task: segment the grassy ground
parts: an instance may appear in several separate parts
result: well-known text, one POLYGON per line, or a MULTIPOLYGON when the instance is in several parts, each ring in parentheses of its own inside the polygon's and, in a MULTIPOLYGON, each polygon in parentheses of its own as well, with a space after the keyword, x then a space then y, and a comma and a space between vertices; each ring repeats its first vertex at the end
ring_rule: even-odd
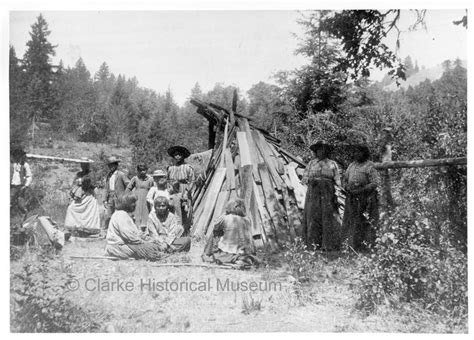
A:
MULTIPOLYGON (((440 320, 407 312, 387 309, 365 317, 354 309, 355 297, 350 288, 354 273, 354 258, 321 256, 315 260, 319 263, 312 277, 313 282, 305 287, 297 286, 286 265, 277 257, 272 258, 271 265, 247 271, 193 267, 158 267, 155 263, 134 260, 120 261, 89 259, 71 259, 70 256, 102 256, 106 240, 91 240, 72 238, 60 254, 51 259, 48 264, 56 277, 69 273, 74 275, 76 281, 71 286, 75 290, 67 292, 65 296, 94 315, 101 315, 99 321, 103 331, 127 332, 246 332, 284 331, 331 332, 426 332, 430 333, 465 332, 465 329, 450 329, 440 320), (253 282, 260 287, 257 291, 244 291, 225 287, 226 279, 230 282, 253 282), (206 282, 206 291, 191 291, 185 287, 186 282, 206 282), (168 292, 146 286, 149 280, 157 282, 169 282, 168 292), (121 281, 123 289, 110 286, 121 281), (182 291, 176 291, 176 284, 183 285, 182 291)), ((194 242, 191 253, 175 255, 164 260, 168 262, 201 263, 202 242, 194 242)), ((24 263, 38 263, 35 253, 27 253, 24 257, 11 263, 12 274, 21 271, 24 263)))
MULTIPOLYGON (((103 256, 105 240, 72 238, 59 254, 52 256, 47 264, 56 279, 70 273, 77 281, 77 289, 69 290, 63 296, 86 310, 99 322, 101 331, 118 332, 237 332, 291 331, 324 332, 423 332, 432 333, 467 332, 467 325, 453 328, 446 320, 409 308, 395 310, 387 307, 367 316, 354 309, 356 297, 351 287, 357 283, 357 258, 344 254, 317 255, 309 284, 297 284, 282 256, 274 256, 266 258, 266 265, 247 271, 193 267, 160 267, 145 261, 118 261, 91 259, 72 259, 71 256, 103 256), (259 285, 258 291, 227 290, 218 284, 224 285, 227 280, 235 286, 238 282, 259 285), (169 291, 159 291, 139 284, 150 280, 159 283, 168 281, 169 291), (206 283, 204 291, 190 291, 191 282, 206 283), (113 283, 131 287, 131 291, 125 291, 115 287, 110 287, 113 283), (183 285, 183 291, 172 291, 177 285, 183 285), (103 290, 98 291, 98 284, 103 290)), ((75 173, 79 170, 76 165, 35 163, 33 170, 36 179, 40 179, 47 190, 43 202, 44 212, 62 225, 68 201, 67 193, 75 173)), ((128 162, 130 158, 130 150, 95 144, 55 142, 54 146, 50 145, 28 151, 41 154, 76 158, 89 157, 101 152, 120 156, 128 162)), ((38 268, 41 264, 36 251, 27 251, 20 258, 11 261, 11 277, 12 287, 19 283, 15 273, 21 273, 26 263, 38 268)), ((203 247, 202 241, 194 240, 189 254, 172 255, 163 262, 197 263, 202 264, 200 257, 203 247)))

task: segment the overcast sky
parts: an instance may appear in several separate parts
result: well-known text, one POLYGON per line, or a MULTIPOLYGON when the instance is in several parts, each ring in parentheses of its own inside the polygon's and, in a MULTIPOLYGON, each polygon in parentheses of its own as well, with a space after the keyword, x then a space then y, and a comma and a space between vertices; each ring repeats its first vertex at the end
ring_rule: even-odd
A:
MULTIPOLYGON (((132 11, 119 12, 77 11, 41 11, 52 31, 48 41, 57 45, 55 63, 62 59, 66 66, 73 66, 78 58, 82 57, 91 74, 95 73, 102 62, 106 61, 114 75, 123 74, 127 77, 136 76, 141 86, 153 89, 162 94, 170 86, 177 103, 183 104, 195 83, 199 83, 204 91, 209 91, 218 81, 228 85, 237 85, 244 93, 254 84, 260 81, 272 82, 272 76, 276 71, 294 69, 306 61, 293 53, 298 43, 293 34, 301 35, 301 29, 295 20, 301 15, 295 11, 267 11, 132 11)), ((440 63, 444 60, 457 58, 467 59, 466 29, 452 24, 453 20, 461 19, 465 10, 429 10, 426 18, 427 30, 421 29, 415 32, 402 32, 400 54, 402 58, 409 55, 421 65, 430 67, 440 63)), ((14 46, 18 57, 23 56, 31 27, 40 11, 11 11, 10 16, 10 44, 14 46)), ((412 14, 405 10, 400 25, 405 30, 413 19, 412 14)), ((388 43, 394 47, 393 39, 388 43)))

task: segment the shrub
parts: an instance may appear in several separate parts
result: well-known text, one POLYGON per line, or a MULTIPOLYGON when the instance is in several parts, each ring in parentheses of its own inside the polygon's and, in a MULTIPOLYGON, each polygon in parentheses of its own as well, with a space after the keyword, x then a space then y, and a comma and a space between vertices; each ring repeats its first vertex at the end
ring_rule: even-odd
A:
POLYGON ((448 238, 444 237, 449 224, 437 225, 427 218, 427 213, 414 212, 410 206, 400 206, 389 216, 384 216, 375 245, 370 256, 362 258, 360 268, 360 285, 356 286, 358 297, 357 307, 368 312, 374 311, 381 303, 387 303, 396 307, 404 303, 418 302, 426 310, 460 320, 467 317, 467 256, 452 245, 448 238))
POLYGON ((62 277, 55 277, 55 282, 49 272, 49 263, 46 255, 44 256, 39 267, 26 264, 21 272, 13 275, 11 287, 12 287, 11 296, 11 332, 94 332, 99 330, 99 323, 93 319, 92 315, 80 307, 75 304, 64 296, 67 292, 67 287, 75 279, 72 275, 68 274, 62 277))
POLYGON ((293 243, 289 243, 284 246, 284 251, 283 253, 285 261, 288 265, 292 276, 298 283, 304 283, 309 282, 314 272, 315 262, 315 251, 308 250, 308 248, 301 238, 296 238, 293 243))
POLYGON ((254 299, 254 297, 250 294, 246 295, 244 295, 242 299, 242 313, 248 315, 252 313, 252 312, 256 312, 261 311, 262 307, 262 299, 254 299))

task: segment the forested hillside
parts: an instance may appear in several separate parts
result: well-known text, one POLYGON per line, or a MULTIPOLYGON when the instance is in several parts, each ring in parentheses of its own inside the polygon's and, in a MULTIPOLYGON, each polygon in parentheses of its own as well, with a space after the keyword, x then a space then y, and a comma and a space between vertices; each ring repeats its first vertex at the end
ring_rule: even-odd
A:
MULTIPOLYGON (((404 160, 467 157, 467 71, 461 59, 442 61, 442 75, 436 80, 424 80, 413 86, 397 87, 387 83, 416 76, 423 71, 423 67, 406 58, 402 61, 386 51, 382 53, 375 48, 379 41, 365 50, 364 58, 348 50, 345 32, 353 29, 342 29, 341 23, 383 22, 375 11, 359 11, 366 16, 358 18, 344 12, 338 17, 327 11, 317 11, 300 20, 306 32, 296 53, 307 58, 308 64, 294 70, 282 70, 274 76, 275 83, 258 82, 247 91, 218 83, 211 91, 203 92, 198 82, 190 85, 189 96, 230 108, 234 89, 239 94, 238 113, 248 116, 254 124, 266 129, 282 141, 283 147, 307 162, 311 156, 309 146, 320 139, 335 145, 343 145, 351 133, 363 132, 368 138, 374 160, 379 161, 382 128, 390 127, 393 135, 393 160, 404 160), (392 71, 381 83, 370 80, 369 65, 373 64, 392 71)), ((94 75, 80 58, 74 66, 54 65, 55 46, 49 40, 50 32, 45 17, 39 16, 33 25, 25 54, 19 57, 10 46, 10 120, 11 142, 28 148, 49 138, 71 141, 110 143, 118 147, 131 146, 134 164, 144 161, 150 164, 164 160, 168 146, 175 144, 186 145, 193 153, 207 150, 208 123, 188 101, 182 106, 176 103, 171 90, 161 93, 140 86, 139 79, 121 74, 112 74, 106 59, 94 75)), ((421 309, 451 318, 454 324, 462 324, 467 318, 467 166, 392 170, 393 206, 383 206, 377 241, 371 256, 361 260, 359 282, 356 289, 360 309, 373 311, 380 304, 420 303, 421 309)), ((336 150, 333 157, 344 170, 351 159, 345 150, 336 150)))

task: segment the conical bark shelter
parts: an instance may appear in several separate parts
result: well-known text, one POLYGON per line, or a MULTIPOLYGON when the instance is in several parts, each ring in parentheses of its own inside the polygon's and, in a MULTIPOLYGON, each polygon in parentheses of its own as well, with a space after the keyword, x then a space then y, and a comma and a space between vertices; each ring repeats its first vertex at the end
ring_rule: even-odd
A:
MULTIPOLYGON (((248 217, 252 222, 251 231, 256 248, 267 246, 276 249, 286 242, 292 241, 302 233, 302 212, 306 190, 297 175, 297 169, 304 169, 305 164, 280 147, 280 141, 269 133, 252 125, 247 118, 213 104, 194 99, 190 101, 197 107, 197 112, 207 118, 213 132, 222 132, 222 142, 215 147, 207 168, 204 184, 194 190, 194 217, 192 235, 207 236, 212 234, 214 222, 224 211, 227 201, 238 197, 244 200, 248 217)), ((214 145, 215 140, 209 140, 209 146, 214 145)))

